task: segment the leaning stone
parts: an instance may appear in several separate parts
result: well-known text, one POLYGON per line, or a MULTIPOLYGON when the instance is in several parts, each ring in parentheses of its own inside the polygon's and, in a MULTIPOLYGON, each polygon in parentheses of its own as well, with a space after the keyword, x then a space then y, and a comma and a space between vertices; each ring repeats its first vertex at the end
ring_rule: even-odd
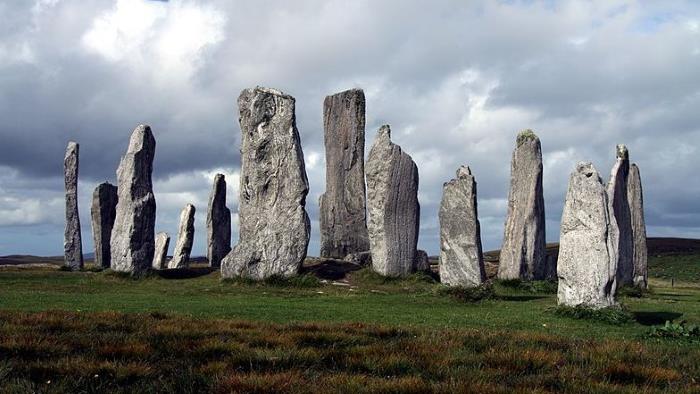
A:
POLYGON ((168 264, 168 268, 172 269, 179 268, 189 268, 189 260, 192 248, 194 237, 195 228, 194 225, 194 217, 196 210, 192 204, 188 204, 181 210, 178 232, 178 236, 173 255, 173 257, 168 264))
POLYGON ((66 219, 64 237, 64 266, 72 270, 78 270, 82 269, 84 264, 83 260, 82 249, 81 230, 78 206, 78 198, 77 194, 78 190, 79 160, 79 144, 72 141, 68 143, 64 159, 65 202, 65 215, 66 219))
POLYGON ((321 257, 343 258, 348 254, 369 250, 369 242, 366 221, 365 176, 364 169, 365 127, 365 98, 362 89, 352 89, 324 98, 324 137, 326 157, 326 192, 319 198, 320 210, 321 257))
POLYGON ((413 271, 418 272, 427 272, 431 271, 429 257, 426 251, 422 250, 417 250, 414 257, 413 266, 413 271))
POLYGON ((611 215, 613 213, 619 229, 619 241, 617 253, 618 257, 617 270, 617 282, 619 286, 629 285, 633 285, 633 239, 629 200, 627 195, 628 189, 628 180, 630 168, 628 151, 625 145, 617 145, 616 152, 616 161, 612 169, 610 179, 607 186, 607 190, 609 201, 612 206, 611 215))
POLYGON ((276 90, 258 87, 242 91, 238 100, 242 137, 239 205, 240 237, 239 242, 222 262, 222 277, 227 278, 240 276, 260 280, 273 276, 288 277, 297 275, 307 254, 310 232, 310 222, 304 206, 309 188, 295 115, 295 98, 276 90))
POLYGON ((345 256, 344 261, 352 263, 361 266, 367 266, 371 264, 372 260, 370 251, 364 251, 362 252, 352 253, 345 256))
POLYGON ((504 238, 499 261, 498 278, 504 280, 516 279, 529 280, 540 280, 545 278, 547 272, 546 259, 545 214, 543 190, 543 169, 540 139, 530 130, 526 130, 518 134, 515 149, 512 154, 510 188, 508 202, 508 212, 504 230, 504 238))
POLYGON ((608 200, 607 193, 598 173, 591 163, 579 163, 571 175, 562 216, 559 253, 557 266, 558 278, 558 301, 559 305, 575 306, 579 305, 596 308, 615 306, 615 295, 616 287, 618 228, 608 200))
POLYGON ((440 279, 442 283, 450 286, 477 287, 487 279, 484 265, 480 232, 480 224, 478 218, 476 181, 469 167, 463 166, 456 171, 456 178, 444 184, 443 189, 443 195, 439 211, 440 231, 440 260, 439 265, 440 279))
POLYGON ((117 187, 107 182, 104 182, 96 187, 92 195, 91 216, 92 228, 95 251, 94 263, 96 267, 103 268, 109 268, 111 264, 110 240, 115 218, 118 195, 117 187))
POLYGON ((146 125, 139 125, 131 135, 129 146, 126 153, 122 158, 117 172, 118 186, 118 199, 115 220, 111 238, 111 268, 116 271, 133 273, 137 274, 147 270, 151 267, 154 254, 154 230, 156 214, 156 203, 152 188, 152 172, 156 143, 150 127, 146 125))
POLYGON ((207 257, 210 267, 220 267, 221 261, 231 250, 231 215, 230 211, 226 206, 226 183, 224 174, 215 174, 214 183, 209 200, 206 223, 207 227, 207 257))
POLYGON ((391 277, 403 276, 412 272, 418 237, 420 210, 417 196, 419 180, 417 166, 408 154, 402 151, 401 147, 391 142, 391 131, 389 125, 384 125, 380 129, 369 154, 366 170, 368 198, 368 231, 372 256, 372 267, 379 274, 391 277))
POLYGON ((152 268, 158 270, 162 270, 167 268, 167 254, 169 246, 170 238, 169 234, 165 232, 160 232, 156 234, 155 241, 155 249, 153 261, 152 268))
POLYGON ((627 189, 627 193, 630 209, 633 244, 633 282, 635 286, 645 289, 648 287, 647 254, 647 249, 646 230, 643 205, 643 190, 638 166, 633 163, 630 167, 627 189))

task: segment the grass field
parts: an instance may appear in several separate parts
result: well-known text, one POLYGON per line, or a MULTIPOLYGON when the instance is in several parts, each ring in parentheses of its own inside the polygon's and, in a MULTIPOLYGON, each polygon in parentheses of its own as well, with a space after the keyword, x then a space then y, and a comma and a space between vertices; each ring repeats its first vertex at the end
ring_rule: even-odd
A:
POLYGON ((534 287, 494 284, 495 297, 477 302, 465 302, 450 296, 430 276, 419 274, 403 280, 385 280, 365 270, 351 272, 345 280, 320 282, 309 273, 296 281, 268 284, 220 281, 217 271, 179 280, 176 275, 135 280, 104 272, 64 272, 47 269, 28 270, 8 268, 0 272, 0 392, 108 392, 199 392, 208 390, 222 392, 503 392, 526 391, 613 392, 700 392, 700 340, 691 338, 669 339, 649 336, 653 328, 671 320, 700 325, 700 289, 696 277, 700 263, 699 255, 687 255, 675 260, 670 256, 653 257, 650 264, 652 290, 641 297, 619 297, 631 321, 619 325, 555 314, 556 296, 546 283, 534 287))

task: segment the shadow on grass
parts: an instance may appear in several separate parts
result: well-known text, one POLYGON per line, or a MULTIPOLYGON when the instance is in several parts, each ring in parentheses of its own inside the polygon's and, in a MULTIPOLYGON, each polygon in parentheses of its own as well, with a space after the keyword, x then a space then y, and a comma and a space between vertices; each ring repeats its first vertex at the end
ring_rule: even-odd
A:
POLYGON ((529 301, 543 299, 548 298, 547 296, 539 295, 497 295, 494 299, 505 301, 525 302, 529 301))
POLYGON ((207 275, 217 270, 216 268, 208 267, 202 267, 198 268, 192 268, 170 269, 165 270, 153 271, 153 274, 161 278, 166 279, 184 279, 195 278, 207 275))
POLYGON ((672 321, 679 318, 683 315, 682 313, 672 312, 658 311, 660 312, 632 312, 634 319, 640 324, 648 326, 664 324, 667 321, 672 321))
POLYGON ((360 269, 364 268, 358 265, 340 260, 333 260, 329 259, 313 266, 303 267, 301 273, 304 274, 311 274, 320 279, 331 280, 339 280, 345 278, 348 273, 360 270, 360 269))

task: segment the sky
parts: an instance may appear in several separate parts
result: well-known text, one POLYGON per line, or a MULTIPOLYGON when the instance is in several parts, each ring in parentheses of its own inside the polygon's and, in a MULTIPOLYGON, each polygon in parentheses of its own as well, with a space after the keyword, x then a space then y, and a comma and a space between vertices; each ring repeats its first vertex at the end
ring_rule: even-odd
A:
POLYGON ((307 208, 313 226, 308 255, 319 255, 318 198, 325 189, 325 156, 323 142, 322 107, 324 96, 355 87, 364 89, 367 101, 366 156, 381 124, 391 124, 393 141, 414 158, 419 168, 421 216, 419 247, 435 255, 439 249, 438 211, 444 182, 449 181, 462 163, 470 166, 478 183, 478 207, 484 250, 500 248, 507 206, 511 154, 518 131, 529 128, 540 136, 543 151, 547 241, 556 242, 569 175, 578 161, 592 161, 606 182, 615 159, 615 144, 624 143, 641 171, 648 236, 700 237, 700 1, 568 1, 354 0, 149 1, 145 0, 12 0, 0 2, 0 165, 0 254, 62 255, 64 219, 63 158, 68 140, 80 142, 79 205, 85 254, 93 250, 90 220, 92 190, 103 181, 117 182, 115 172, 134 127, 149 123, 157 141, 153 177, 157 208, 156 231, 167 231, 175 241, 180 210, 189 202, 197 207, 193 255, 203 255, 206 247, 206 206, 215 173, 224 173, 228 182, 228 204, 232 211, 233 243, 237 243, 240 128, 236 100, 242 89, 259 85, 280 89, 296 98, 296 114, 310 185, 307 208))

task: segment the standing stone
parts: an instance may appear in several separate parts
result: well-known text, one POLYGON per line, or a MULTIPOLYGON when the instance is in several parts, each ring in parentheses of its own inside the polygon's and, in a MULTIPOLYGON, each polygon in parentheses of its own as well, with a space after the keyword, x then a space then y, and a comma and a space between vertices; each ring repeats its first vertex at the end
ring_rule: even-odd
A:
POLYGON ((336 258, 341 259, 351 253, 357 253, 369 250, 369 242, 366 221, 366 209, 364 159, 365 137, 365 101, 364 92, 360 89, 352 89, 324 98, 324 139, 326 155, 326 191, 319 199, 320 209, 321 257, 336 258))
POLYGON ((477 192, 475 179, 469 167, 461 166, 456 173, 456 178, 444 184, 443 189, 443 195, 439 211, 441 252, 439 265, 440 279, 442 283, 451 286, 474 287, 479 285, 486 281, 486 275, 483 257, 477 206, 477 192))
POLYGON ((104 182, 96 187, 92 195, 91 216, 92 228, 95 251, 94 263, 96 267, 103 268, 109 268, 111 264, 111 259, 110 242, 112 230, 115 219, 118 196, 117 187, 107 182, 104 182))
POLYGON ((170 237, 168 233, 164 232, 158 232, 155 237, 155 249, 153 261, 152 268, 159 270, 168 269, 166 260, 167 258, 167 252, 169 247, 170 237))
POLYGON ((530 130, 526 130, 518 134, 515 149, 512 156, 510 188, 508 202, 508 212, 504 232, 504 239, 500 254, 498 274, 498 278, 504 280, 518 279, 527 280, 544 280, 547 272, 546 261, 545 213, 543 190, 543 169, 540 139, 530 130))
POLYGON ((154 231, 156 212, 156 203, 152 188, 152 172, 156 143, 150 127, 146 125, 139 125, 132 133, 126 154, 122 158, 117 172, 118 186, 118 199, 115 220, 111 238, 111 268, 116 271, 133 273, 137 274, 147 270, 151 267, 154 254, 154 231))
POLYGON ((638 166, 635 163, 631 164, 627 187, 627 194, 630 208, 633 244, 633 285, 644 289, 648 288, 647 255, 646 231, 643 204, 643 194, 640 174, 638 166))
POLYGON ((273 276, 288 277, 298 274, 307 253, 310 234, 310 223, 305 207, 306 198, 309 188, 295 115, 295 99, 277 90, 259 87, 244 90, 239 97, 240 126, 242 134, 239 206, 240 236, 239 242, 222 262, 222 277, 227 278, 239 276, 260 280, 273 276))
POLYGON ((607 186, 608 197, 612 208, 611 215, 613 213, 618 226, 619 232, 617 275, 617 284, 621 286, 633 284, 633 273, 634 269, 633 260, 633 239, 631 217, 628 196, 628 180, 630 168, 628 151, 625 145, 617 145, 616 150, 616 161, 612 169, 610 179, 607 186))
POLYGON ((419 180, 417 166, 409 155, 403 152, 401 147, 391 142, 391 130, 387 124, 379 129, 367 161, 368 221, 368 230, 373 269, 381 275, 393 277, 402 276, 412 272, 418 237, 420 210, 417 196, 419 180))
POLYGON ((178 235, 174 251, 173 256, 168 265, 168 268, 189 268, 189 260, 192 248, 195 228, 194 227, 194 217, 196 209, 192 204, 187 204, 181 212, 179 224, 178 235))
POLYGON ((559 281, 558 286, 558 304, 572 306, 581 305, 596 308, 606 307, 615 305, 617 261, 618 228, 608 200, 607 193, 598 173, 591 163, 579 163, 571 175, 562 217, 560 239, 560 246, 557 267, 559 281))
POLYGON ((430 272, 431 270, 429 257, 426 251, 422 250, 416 250, 416 253, 414 257, 413 266, 413 272, 430 272))
POLYGON ((214 180, 212 191, 209 198, 206 223, 207 227, 207 257, 210 267, 220 267, 221 261, 231 250, 231 215, 230 211, 226 206, 226 183, 224 174, 216 174, 214 180))
POLYGON ((78 187, 79 163, 79 144, 72 141, 68 143, 64 159, 65 202, 65 215, 66 219, 64 237, 64 266, 72 270, 78 270, 83 268, 83 262, 81 232, 80 220, 79 216, 77 191, 78 187))

